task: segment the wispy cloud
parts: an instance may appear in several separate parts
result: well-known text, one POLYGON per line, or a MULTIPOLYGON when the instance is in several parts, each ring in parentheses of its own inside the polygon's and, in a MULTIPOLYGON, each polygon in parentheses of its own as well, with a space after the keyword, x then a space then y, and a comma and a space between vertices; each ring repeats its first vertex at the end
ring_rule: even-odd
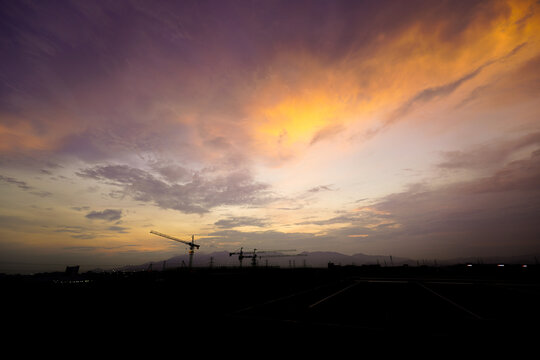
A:
MULTIPOLYGON (((505 54, 496 59, 490 59, 486 61, 481 65, 455 80, 439 85, 425 88, 418 92, 402 104, 387 117, 379 128, 369 130, 367 133, 369 137, 376 135, 380 131, 405 117, 411 112, 417 108, 436 100, 447 97, 455 92, 458 88, 474 79, 486 68, 497 63, 503 62, 514 56, 523 48, 528 44, 525 42, 518 45, 505 54)), ((467 99, 462 101, 458 107, 464 105, 468 101, 467 99)), ((486 87, 484 84, 483 86, 477 87, 478 91, 486 87)))
POLYGON ((222 229, 231 229, 233 228, 246 226, 265 227, 269 225, 268 220, 254 217, 241 216, 239 217, 229 217, 225 219, 218 220, 214 225, 222 229))
POLYGON ((481 253, 497 252, 499 246, 510 248, 517 253, 521 252, 525 253, 539 250, 536 239, 540 228, 534 214, 540 212, 540 150, 535 150, 528 157, 507 163, 495 170, 489 175, 466 181, 459 181, 443 186, 429 186, 424 183, 414 184, 405 191, 386 196, 373 205, 374 209, 387 212, 389 219, 400 225, 380 234, 408 240, 414 239, 415 246, 432 246, 436 244, 442 248, 447 246, 457 253, 461 251, 468 253, 475 251, 481 253))
POLYGON ((533 132, 520 136, 513 139, 508 139, 496 141, 474 147, 466 150, 446 151, 441 153, 443 160, 436 165, 440 168, 447 169, 474 169, 499 166, 520 151, 525 150, 530 147, 540 147, 540 132, 533 132))
POLYGON ((313 193, 315 193, 327 191, 334 191, 331 184, 329 185, 320 185, 312 188, 308 190, 308 192, 313 193))
POLYGON ((165 182, 147 171, 125 165, 108 165, 84 169, 76 174, 81 177, 98 180, 119 187, 122 195, 131 197, 138 201, 151 202, 160 208, 177 210, 186 213, 192 213, 203 214, 209 212, 212 208, 223 205, 240 205, 259 206, 270 202, 274 199, 268 190, 270 185, 255 181, 249 171, 237 171, 228 173, 224 175, 195 174, 190 181, 182 184, 165 182))
POLYGON ((112 231, 123 234, 128 233, 129 228, 115 225, 116 226, 111 226, 107 228, 107 230, 112 231))
POLYGON ((85 215, 86 218, 93 220, 96 220, 115 221, 120 220, 122 216, 122 210, 112 209, 106 209, 102 211, 92 211, 85 215))
POLYGON ((50 193, 52 192, 37 189, 33 186, 28 185, 27 182, 11 177, 0 175, 0 181, 5 183, 8 184, 15 185, 20 189, 29 193, 36 196, 43 197, 48 197, 54 194, 50 193))
POLYGON ((30 190, 34 188, 30 186, 24 181, 18 180, 14 178, 1 175, 0 176, 0 181, 3 181, 4 183, 16 185, 19 188, 23 190, 30 190))

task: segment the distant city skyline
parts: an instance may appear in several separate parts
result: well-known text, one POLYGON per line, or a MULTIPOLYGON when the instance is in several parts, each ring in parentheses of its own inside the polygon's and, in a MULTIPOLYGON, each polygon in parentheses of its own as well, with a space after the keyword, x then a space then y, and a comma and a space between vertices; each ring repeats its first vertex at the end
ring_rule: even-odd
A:
POLYGON ((187 241, 194 235, 202 253, 249 248, 390 255, 413 259, 449 259, 461 257, 515 256, 540 253, 540 4, 535 0, 409 1, 138 1, 61 1, 4 1, 0 9, 0 197, 0 271, 25 271, 30 265, 83 264, 108 267, 162 260, 188 252, 188 246, 149 234, 153 229, 187 241))

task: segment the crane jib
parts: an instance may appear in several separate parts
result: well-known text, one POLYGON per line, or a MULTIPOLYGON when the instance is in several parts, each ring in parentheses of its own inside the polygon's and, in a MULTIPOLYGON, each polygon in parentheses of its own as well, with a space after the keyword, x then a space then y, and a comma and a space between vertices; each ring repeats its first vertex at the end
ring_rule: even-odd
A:
POLYGON ((172 236, 168 235, 152 230, 151 229, 150 233, 176 241, 188 245, 193 248, 194 247, 198 249, 199 249, 200 245, 193 242, 186 241, 176 238, 172 236))

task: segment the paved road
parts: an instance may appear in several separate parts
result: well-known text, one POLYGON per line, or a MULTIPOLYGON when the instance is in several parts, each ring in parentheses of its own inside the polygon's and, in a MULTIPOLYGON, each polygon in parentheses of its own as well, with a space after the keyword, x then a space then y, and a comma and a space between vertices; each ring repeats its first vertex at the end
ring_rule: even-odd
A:
POLYGON ((233 315, 246 321, 271 323, 277 328, 285 324, 311 329, 315 328, 374 336, 384 334, 407 338, 467 338, 484 335, 491 337, 522 336, 532 335, 538 330, 529 326, 539 323, 540 287, 536 284, 489 283, 454 280, 382 279, 354 277, 332 283, 318 286, 255 304, 238 310, 233 315))

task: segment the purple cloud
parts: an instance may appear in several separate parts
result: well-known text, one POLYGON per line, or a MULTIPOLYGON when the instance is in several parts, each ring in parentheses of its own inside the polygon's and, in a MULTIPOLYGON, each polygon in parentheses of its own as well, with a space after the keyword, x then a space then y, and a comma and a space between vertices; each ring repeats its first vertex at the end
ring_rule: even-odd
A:
POLYGON ((15 185, 20 189, 24 191, 28 191, 30 194, 41 197, 48 197, 52 195, 52 193, 48 191, 42 190, 38 190, 34 187, 29 185, 24 181, 11 177, 0 175, 0 182, 3 182, 7 184, 15 185))
POLYGON ((222 219, 214 223, 218 228, 225 229, 230 229, 243 226, 249 226, 264 227, 268 225, 268 221, 264 219, 252 217, 242 216, 237 217, 230 217, 226 219, 222 219))
POLYGON ((534 132, 514 139, 490 143, 470 149, 466 151, 447 151, 442 153, 443 160, 437 166, 444 169, 475 169, 495 166, 499 166, 515 153, 528 147, 533 146, 540 146, 540 132, 534 132))
POLYGON ((314 187, 308 190, 308 192, 315 193, 325 191, 333 191, 332 186, 333 185, 320 185, 315 187, 314 187))
POLYGON ((426 184, 416 184, 404 192, 392 194, 383 198, 373 206, 376 210, 387 212, 390 220, 400 225, 378 234, 383 238, 401 239, 410 246, 421 244, 425 247, 444 248, 448 251, 466 253, 483 253, 490 252, 499 254, 509 251, 516 253, 539 252, 538 235, 540 231, 540 225, 536 215, 540 213, 540 150, 532 151, 529 158, 514 161, 502 166, 490 175, 469 181, 464 181, 432 189, 426 184))
POLYGON ((98 220, 113 221, 120 220, 122 216, 122 210, 108 209, 106 209, 102 211, 92 211, 86 215, 84 216, 87 218, 93 220, 97 219, 98 220))
POLYGON ((217 206, 226 205, 242 205, 259 206, 273 200, 268 191, 269 185, 255 181, 248 171, 237 171, 212 177, 195 173, 190 181, 182 184, 167 182, 146 171, 125 165, 108 165, 84 169, 77 173, 78 176, 97 180, 119 187, 119 193, 123 196, 129 196, 138 201, 151 202, 164 209, 172 209, 187 213, 195 213, 202 214, 217 206))

